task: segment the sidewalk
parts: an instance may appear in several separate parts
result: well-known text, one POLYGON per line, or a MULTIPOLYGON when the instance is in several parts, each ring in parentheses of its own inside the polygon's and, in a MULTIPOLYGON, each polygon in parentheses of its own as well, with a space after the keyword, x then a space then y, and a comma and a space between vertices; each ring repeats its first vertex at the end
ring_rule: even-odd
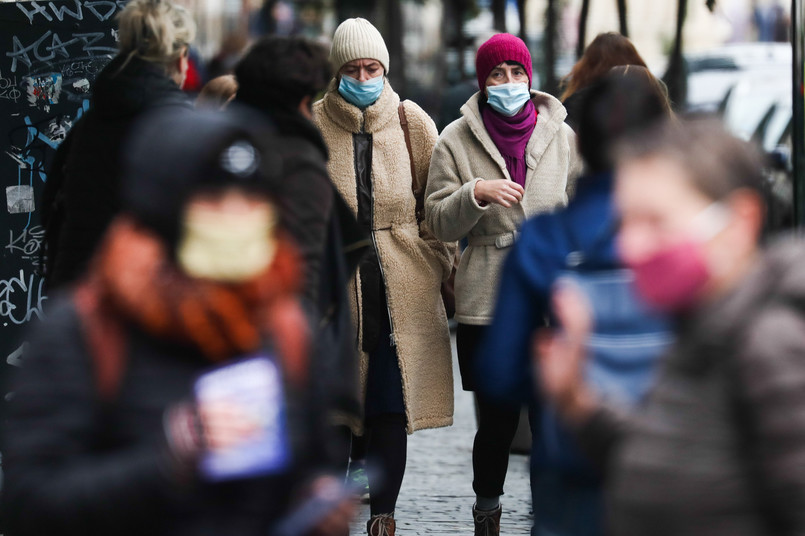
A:
MULTIPOLYGON (((472 394, 461 389, 455 353, 455 339, 453 336, 455 407, 454 426, 447 428, 419 431, 409 437, 407 468, 396 510, 397 530, 399 536, 428 535, 471 535, 473 531, 471 508, 473 503, 471 453, 476 424, 472 394)), ((501 500, 503 507, 501 526, 501 536, 529 534, 531 524, 528 456, 511 455, 504 495, 501 500)), ((350 533, 356 535, 365 534, 365 523, 369 516, 369 505, 363 505, 350 533)))

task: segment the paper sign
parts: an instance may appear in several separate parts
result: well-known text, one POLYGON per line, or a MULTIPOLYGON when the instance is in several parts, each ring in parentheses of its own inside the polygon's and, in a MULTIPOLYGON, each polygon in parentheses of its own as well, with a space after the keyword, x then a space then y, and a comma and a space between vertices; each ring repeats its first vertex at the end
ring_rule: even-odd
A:
POLYGON ((224 366, 200 376, 195 385, 195 394, 200 408, 205 404, 224 404, 237 411, 246 419, 257 423, 257 430, 241 441, 221 449, 209 450, 202 456, 199 469, 202 475, 209 480, 223 480, 259 476, 280 473, 286 470, 290 463, 290 452, 285 411, 285 398, 281 372, 274 360, 267 356, 259 356, 224 366))

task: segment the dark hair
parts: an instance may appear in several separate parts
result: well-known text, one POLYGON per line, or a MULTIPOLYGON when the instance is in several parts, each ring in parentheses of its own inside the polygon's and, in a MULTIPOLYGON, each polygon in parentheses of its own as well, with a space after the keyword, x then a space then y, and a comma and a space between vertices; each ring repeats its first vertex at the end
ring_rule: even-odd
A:
POLYGON ((728 133, 720 121, 713 119, 689 119, 666 122, 619 145, 617 154, 619 161, 656 157, 671 160, 687 172, 694 187, 711 200, 722 200, 738 189, 749 189, 758 194, 761 199, 765 199, 764 178, 762 172, 763 160, 757 147, 728 133))
POLYGON ((578 141, 579 150, 587 166, 588 170, 595 173, 609 171, 614 167, 613 149, 620 138, 632 135, 673 116, 664 85, 645 68, 637 66, 620 66, 614 68, 602 79, 592 86, 581 102, 579 110, 578 141))
POLYGON ((611 68, 621 65, 633 65, 646 67, 645 63, 630 40, 616 32, 600 33, 587 47, 583 55, 571 70, 569 74, 562 79, 562 85, 565 89, 561 97, 562 102, 579 90, 589 86, 607 73, 611 68))
POLYGON ((239 87, 236 99, 250 106, 261 107, 269 106, 290 109, 296 109, 303 98, 307 96, 313 97, 325 90, 332 76, 327 50, 323 45, 303 37, 291 37, 269 36, 261 39, 255 43, 235 68, 235 76, 239 87))

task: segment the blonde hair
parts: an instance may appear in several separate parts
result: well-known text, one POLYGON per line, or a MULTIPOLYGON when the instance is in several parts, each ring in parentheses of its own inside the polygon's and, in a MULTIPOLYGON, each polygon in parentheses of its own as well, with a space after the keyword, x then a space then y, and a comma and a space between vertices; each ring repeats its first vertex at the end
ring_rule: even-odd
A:
POLYGON ((146 61, 162 65, 169 71, 176 60, 183 55, 195 37, 196 25, 191 16, 184 8, 165 0, 131 0, 119 15, 119 54, 127 56, 127 62, 134 56, 146 61))
POLYGON ((196 100, 195 106, 199 109, 224 109, 229 102, 234 98, 238 90, 238 84, 234 75, 229 74, 217 77, 211 80, 203 87, 196 100))

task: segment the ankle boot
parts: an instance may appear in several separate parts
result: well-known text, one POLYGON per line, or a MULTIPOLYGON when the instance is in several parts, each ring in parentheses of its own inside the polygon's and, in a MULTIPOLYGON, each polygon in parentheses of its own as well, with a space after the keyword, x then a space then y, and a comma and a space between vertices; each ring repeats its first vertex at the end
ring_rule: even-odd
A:
POLYGON ((496 509, 489 511, 484 511, 476 509, 475 505, 473 505, 474 531, 474 536, 499 536, 500 528, 500 520, 502 511, 502 507, 499 505, 496 509))
POLYGON ((393 512, 389 514, 380 514, 372 516, 370 518, 367 522, 367 530, 368 536, 395 536, 396 523, 393 517, 394 513, 393 512))

